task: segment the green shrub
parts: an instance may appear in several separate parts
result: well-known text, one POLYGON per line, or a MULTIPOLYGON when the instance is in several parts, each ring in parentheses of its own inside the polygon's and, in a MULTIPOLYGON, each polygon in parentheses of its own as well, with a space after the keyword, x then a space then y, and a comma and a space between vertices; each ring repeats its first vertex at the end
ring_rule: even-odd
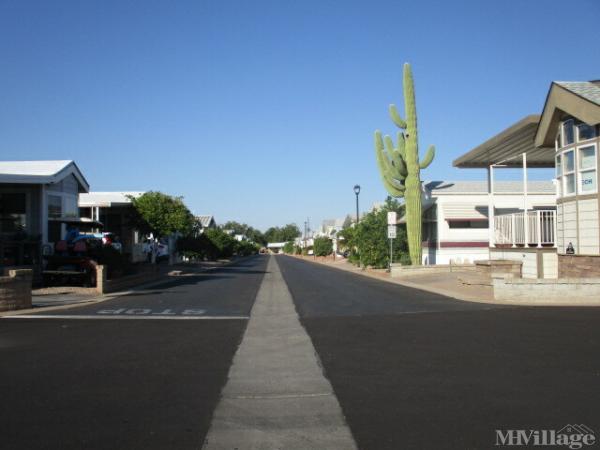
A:
POLYGON ((260 246, 252 242, 243 240, 244 241, 236 241, 236 245, 235 252, 238 256, 249 256, 258 253, 260 246))
POLYGON ((326 237, 319 237, 314 240, 314 254, 317 256, 326 256, 330 255, 333 251, 333 244, 332 240, 326 237))
POLYGON ((290 241, 286 243, 283 248, 283 252, 287 254, 293 254, 295 249, 295 247, 293 241, 290 241))

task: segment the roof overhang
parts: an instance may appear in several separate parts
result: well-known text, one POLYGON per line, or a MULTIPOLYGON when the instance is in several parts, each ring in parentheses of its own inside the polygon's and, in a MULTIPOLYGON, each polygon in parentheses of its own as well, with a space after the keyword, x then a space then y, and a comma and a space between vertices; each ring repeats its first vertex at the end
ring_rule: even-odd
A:
POLYGON ((554 147, 554 143, 558 126, 564 114, 567 114, 576 118, 589 125, 596 125, 600 123, 600 105, 573 92, 558 84, 553 82, 548 93, 537 131, 534 141, 534 145, 540 147, 554 147))
POLYGON ((554 167, 554 145, 550 148, 545 147, 535 148, 534 141, 540 117, 536 114, 527 116, 490 139, 453 161, 453 166, 460 168, 486 168, 493 164, 501 163, 506 167, 521 167, 522 163, 518 156, 527 153, 527 166, 533 168, 549 168, 554 167))

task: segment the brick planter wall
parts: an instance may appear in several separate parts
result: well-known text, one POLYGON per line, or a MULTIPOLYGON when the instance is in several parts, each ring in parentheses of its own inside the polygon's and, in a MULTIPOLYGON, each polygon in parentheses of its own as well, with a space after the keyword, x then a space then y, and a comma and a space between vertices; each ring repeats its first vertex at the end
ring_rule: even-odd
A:
POLYGON ((8 276, 0 276, 0 311, 4 311, 31 308, 32 306, 32 297, 31 293, 32 287, 33 271, 29 269, 8 270, 8 276))
POLYGON ((106 276, 106 268, 102 265, 98 265, 96 268, 97 277, 96 282, 96 289, 99 294, 103 294, 120 291, 158 279, 160 275, 158 266, 154 265, 146 267, 145 270, 137 274, 125 276, 116 279, 108 280, 106 276))
POLYGON ((567 255, 558 255, 558 264, 559 278, 600 278, 600 256, 567 255))

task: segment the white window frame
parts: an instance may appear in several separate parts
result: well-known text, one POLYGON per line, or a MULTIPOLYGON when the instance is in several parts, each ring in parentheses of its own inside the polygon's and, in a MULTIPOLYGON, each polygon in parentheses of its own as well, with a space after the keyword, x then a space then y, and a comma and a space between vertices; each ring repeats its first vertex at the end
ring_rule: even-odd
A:
POLYGON ((577 153, 576 148, 573 147, 561 152, 562 173, 561 176, 563 180, 562 191, 564 197, 568 197, 577 195, 578 189, 578 168, 577 153), (573 192, 569 193, 567 189, 566 184, 567 176, 573 174, 575 179, 575 184, 573 192), (570 152, 574 153, 573 154, 573 171, 567 171, 567 166, 565 160, 566 160, 565 155, 570 152))
POLYGON ((562 147, 564 147, 575 144, 577 141, 577 135, 578 131, 574 119, 568 119, 564 121, 563 121, 561 125, 561 134, 562 140, 561 138, 562 147), (565 140, 566 133, 565 132, 565 125, 570 121, 573 125, 574 130, 573 131, 573 142, 569 143, 566 143, 565 140))
POLYGON ((557 196, 561 198, 563 190, 562 187, 562 155, 560 152, 555 155, 555 175, 557 191, 557 196), (560 170, 559 172, 559 168, 560 166, 560 170))
POLYGON ((576 155, 577 175, 577 190, 581 196, 582 195, 594 194, 598 192, 598 183, 597 160, 597 147, 595 143, 590 143, 583 145, 577 147, 576 155), (581 162, 580 153, 581 149, 589 148, 590 147, 594 147, 594 166, 583 169, 581 168, 579 163, 581 162), (588 191, 583 191, 582 186, 582 179, 581 174, 587 172, 591 172, 596 171, 596 189, 588 191))
POLYGON ((580 123, 575 126, 576 128, 576 135, 577 143, 581 143, 590 141, 597 138, 598 136, 597 127, 595 126, 591 126, 585 123, 580 123), (585 139, 581 139, 579 135, 579 128, 581 125, 585 125, 592 128, 594 131, 594 136, 591 138, 585 139))

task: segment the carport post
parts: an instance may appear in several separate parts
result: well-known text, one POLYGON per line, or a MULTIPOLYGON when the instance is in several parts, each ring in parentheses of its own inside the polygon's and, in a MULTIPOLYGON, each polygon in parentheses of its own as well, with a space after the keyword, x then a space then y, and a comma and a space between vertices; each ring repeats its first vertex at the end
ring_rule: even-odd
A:
POLYGON ((524 182, 523 188, 524 206, 523 204, 524 212, 524 216, 523 214, 524 220, 524 248, 527 248, 529 244, 529 230, 528 211, 527 196, 528 192, 527 179, 527 163, 526 152, 522 153, 523 171, 523 184, 524 182))
POLYGON ((494 188, 493 173, 494 165, 490 164, 487 171, 488 179, 488 206, 489 240, 489 247, 495 247, 495 232, 494 209, 494 188))

